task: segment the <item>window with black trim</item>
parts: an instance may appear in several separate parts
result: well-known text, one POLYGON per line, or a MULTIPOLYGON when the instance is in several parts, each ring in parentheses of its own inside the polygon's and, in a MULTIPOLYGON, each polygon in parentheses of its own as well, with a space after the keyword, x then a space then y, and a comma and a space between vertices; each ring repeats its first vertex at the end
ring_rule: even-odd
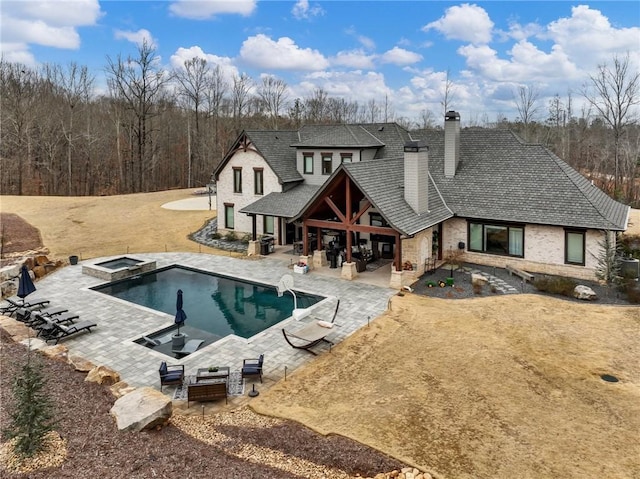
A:
POLYGON ((330 175, 332 172, 332 154, 330 153, 322 153, 322 174, 325 175, 330 175))
POLYGON ((274 235, 274 216, 264 216, 263 225, 263 230, 264 234, 274 235))
POLYGON ((263 168, 254 168, 254 194, 257 195, 263 195, 264 188, 263 181, 263 168))
POLYGON ((568 264, 580 265, 585 266, 585 232, 582 230, 565 230, 565 263, 568 264))
POLYGON ((314 158, 313 153, 304 153, 303 156, 303 173, 306 174, 313 174, 314 169, 313 166, 313 160, 314 158))
POLYGON ((234 204, 226 203, 224 204, 225 212, 225 228, 228 229, 234 229, 234 204))
POLYGON ((473 251, 491 254, 520 257, 524 257, 524 226, 512 224, 470 222, 469 221, 468 225, 468 247, 469 251, 473 251))
POLYGON ((234 193, 242 193, 242 168, 240 167, 233 167, 233 179, 234 183, 233 185, 234 189, 234 193))
POLYGON ((370 225, 372 226, 383 227, 387 227, 389 226, 387 222, 384 219, 381 214, 377 213, 369 213, 370 219, 370 225))

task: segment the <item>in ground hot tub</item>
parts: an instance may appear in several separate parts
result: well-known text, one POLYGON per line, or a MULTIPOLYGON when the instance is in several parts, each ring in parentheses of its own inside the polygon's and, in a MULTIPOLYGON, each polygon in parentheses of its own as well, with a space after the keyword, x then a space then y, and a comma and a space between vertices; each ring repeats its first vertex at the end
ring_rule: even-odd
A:
POLYGON ((131 276, 151 271, 156 269, 156 262, 152 260, 144 260, 128 256, 123 257, 118 257, 97 263, 91 264, 83 264, 82 269, 82 273, 107 281, 114 281, 130 277, 131 276))

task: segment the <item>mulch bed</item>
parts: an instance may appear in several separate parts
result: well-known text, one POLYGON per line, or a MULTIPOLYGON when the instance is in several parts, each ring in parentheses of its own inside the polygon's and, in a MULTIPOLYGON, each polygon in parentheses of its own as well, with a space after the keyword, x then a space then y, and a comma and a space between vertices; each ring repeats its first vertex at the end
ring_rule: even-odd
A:
MULTIPOLYGON (((505 293, 493 292, 488 285, 483 287, 479 294, 475 292, 471 283, 471 275, 460 270, 454 270, 452 275, 450 268, 445 265, 434 272, 424 274, 412 285, 413 293, 426 296, 447 299, 462 299, 501 295, 505 293), (449 276, 454 278, 454 286, 436 287, 429 287, 426 282, 432 282, 437 285, 440 281, 446 281, 449 276)), ((508 271, 502 268, 495 268, 481 265, 464 263, 463 267, 484 272, 500 279, 516 289, 518 293, 531 294, 538 294, 574 302, 586 303, 586 301, 571 297, 551 294, 539 291, 532 283, 522 281, 518 276, 510 275, 508 271)), ((574 280, 579 284, 590 287, 597 295, 598 299, 593 302, 597 304, 631 305, 625 294, 620 293, 615 287, 608 288, 594 281, 574 280)))
MULTIPOLYGON (((8 479, 27 477, 34 479, 57 478, 98 478, 102 479, 143 478, 265 478, 274 479, 303 477, 267 466, 246 461, 225 452, 224 447, 211 446, 193 438, 172 425, 148 432, 119 432, 109 411, 115 400, 108 387, 84 381, 86 374, 78 372, 64 362, 41 357, 42 365, 46 372, 48 393, 56 405, 58 424, 56 430, 67 442, 68 457, 61 467, 54 469, 44 469, 24 475, 2 471, 1 476, 8 479)), ((374 476, 378 473, 401 468, 403 464, 375 450, 347 438, 336 436, 322 436, 292 421, 283 421, 272 428, 228 427, 222 432, 234 443, 242 442, 270 448, 294 457, 340 469, 352 475, 374 476)), ((0 328, 0 422, 5 428, 9 419, 8 406, 12 403, 11 382, 26 360, 27 349, 23 345, 13 342, 6 332, 0 328)))

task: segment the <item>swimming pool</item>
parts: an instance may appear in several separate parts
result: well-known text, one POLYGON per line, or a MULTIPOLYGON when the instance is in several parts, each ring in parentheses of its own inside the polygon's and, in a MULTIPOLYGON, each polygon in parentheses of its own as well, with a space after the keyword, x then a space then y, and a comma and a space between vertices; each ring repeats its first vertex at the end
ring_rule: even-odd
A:
MULTIPOLYGON (((249 282, 188 267, 174 265, 122 280, 90 288, 96 291, 172 315, 176 314, 176 300, 178 288, 183 291, 184 310, 187 315, 186 325, 220 337, 232 334, 245 338, 249 338, 291 316, 294 306, 293 296, 289 292, 278 298, 275 287, 258 283, 249 282)), ((320 296, 296 291, 298 308, 306 308, 326 298, 320 296)))

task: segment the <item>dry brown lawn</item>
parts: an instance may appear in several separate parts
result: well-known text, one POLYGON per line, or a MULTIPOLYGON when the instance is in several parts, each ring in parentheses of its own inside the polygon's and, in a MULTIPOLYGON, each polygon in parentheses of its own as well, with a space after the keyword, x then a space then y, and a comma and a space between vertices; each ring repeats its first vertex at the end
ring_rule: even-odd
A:
MULTIPOLYGON (((464 300, 443 300, 409 295, 394 297, 389 311, 334 348, 251 401, 256 411, 296 420, 322 433, 338 433, 388 453, 401 460, 432 472, 437 477, 460 478, 640 478, 640 308, 583 304, 533 295, 496 296, 464 300), (603 382, 601 374, 617 375, 619 383, 603 382)), ((185 190, 151 194, 96 198, 38 198, 0 197, 2 211, 17 214, 40 230, 44 244, 55 255, 81 254, 85 258, 132 252, 171 251, 198 251, 200 247, 186 238, 212 216, 209 211, 195 212, 161 210, 160 204, 187 196, 185 190)), ((640 210, 633 210, 633 234, 640 233, 640 210)))
POLYGON ((120 254, 165 251, 205 252, 214 253, 214 249, 199 245, 188 239, 188 235, 200 229, 206 221, 216 216, 216 211, 182 211, 160 208, 163 204, 191 197, 194 190, 171 190, 163 192, 101 197, 52 197, 30 196, 0 196, 0 210, 4 213, 15 213, 40 230, 43 244, 55 258, 64 259, 70 255, 78 255, 83 259, 120 254))

